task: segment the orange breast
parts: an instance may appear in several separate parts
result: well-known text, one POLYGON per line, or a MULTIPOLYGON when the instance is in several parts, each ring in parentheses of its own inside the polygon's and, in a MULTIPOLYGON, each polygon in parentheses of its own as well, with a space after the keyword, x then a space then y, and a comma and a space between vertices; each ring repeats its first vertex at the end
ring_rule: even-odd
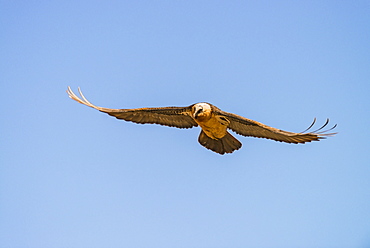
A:
POLYGON ((219 122, 215 116, 210 116, 212 117, 204 118, 198 118, 195 120, 205 133, 206 135, 213 139, 218 139, 222 138, 226 135, 227 131, 227 126, 224 125, 219 122))

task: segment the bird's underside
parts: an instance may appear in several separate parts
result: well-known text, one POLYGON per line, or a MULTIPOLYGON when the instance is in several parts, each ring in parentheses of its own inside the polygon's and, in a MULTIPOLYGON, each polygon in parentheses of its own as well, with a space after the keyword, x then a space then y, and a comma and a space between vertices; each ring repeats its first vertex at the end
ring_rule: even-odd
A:
POLYGON ((245 136, 270 139, 281 142, 292 143, 304 143, 313 141, 317 141, 336 134, 337 133, 327 133, 336 127, 336 125, 327 130, 322 131, 329 124, 329 118, 324 125, 315 131, 308 132, 316 122, 315 118, 313 122, 305 131, 298 133, 290 132, 277 129, 232 113, 225 112, 213 105, 208 103, 199 103, 184 107, 169 107, 147 108, 125 109, 114 109, 99 107, 92 104, 85 98, 80 89, 78 89, 80 96, 79 98, 69 86, 67 92, 70 98, 80 103, 98 110, 120 119, 141 124, 156 124, 180 128, 190 128, 200 126, 201 132, 198 139, 199 143, 208 149, 220 154, 230 153, 241 148, 242 144, 227 131, 231 130, 240 135, 245 136))

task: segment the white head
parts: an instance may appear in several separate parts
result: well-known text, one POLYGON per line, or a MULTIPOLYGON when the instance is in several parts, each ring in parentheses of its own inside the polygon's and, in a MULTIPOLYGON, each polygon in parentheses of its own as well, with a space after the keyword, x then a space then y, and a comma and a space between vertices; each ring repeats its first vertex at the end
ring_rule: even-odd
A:
POLYGON ((201 116, 209 115, 211 112, 211 106, 207 103, 198 103, 193 106, 193 114, 194 118, 198 118, 196 117, 201 116))

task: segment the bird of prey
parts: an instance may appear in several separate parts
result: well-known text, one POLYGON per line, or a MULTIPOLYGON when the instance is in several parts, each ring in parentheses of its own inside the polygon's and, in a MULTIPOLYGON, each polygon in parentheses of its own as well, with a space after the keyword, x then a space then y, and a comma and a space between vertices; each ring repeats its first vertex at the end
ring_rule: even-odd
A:
POLYGON ((201 130, 198 140, 201 145, 213 151, 222 155, 226 153, 230 153, 241 148, 242 144, 227 131, 231 130, 240 135, 269 139, 281 142, 292 143, 304 143, 323 139, 337 133, 327 133, 336 127, 336 125, 326 131, 320 131, 329 123, 329 118, 321 128, 311 132, 306 132, 315 124, 316 117, 310 127, 303 132, 297 133, 285 131, 268 126, 256 121, 245 118, 241 116, 223 111, 211 104, 204 102, 198 103, 185 107, 168 107, 146 108, 124 109, 113 109, 95 106, 86 99, 78 87, 78 90, 81 97, 78 97, 69 86, 67 92, 70 98, 80 103, 123 120, 141 124, 157 124, 171 127, 184 128, 190 128, 200 126, 201 130))

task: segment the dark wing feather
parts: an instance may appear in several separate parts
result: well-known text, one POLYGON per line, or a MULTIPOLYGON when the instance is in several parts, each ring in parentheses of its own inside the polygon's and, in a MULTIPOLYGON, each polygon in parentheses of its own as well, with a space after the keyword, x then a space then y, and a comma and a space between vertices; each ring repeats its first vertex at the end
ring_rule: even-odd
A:
POLYGON ((144 124, 158 124, 172 127, 183 128, 190 128, 198 125, 196 123, 192 118, 190 114, 191 112, 191 106, 187 107, 172 107, 150 108, 124 109, 114 109, 99 107, 94 105, 87 100, 82 93, 80 89, 78 89, 81 96, 80 98, 68 87, 67 92, 70 98, 80 103, 98 110, 120 119, 137 123, 144 124))
MULTIPOLYGON (((222 111, 217 111, 217 115, 225 116, 230 122, 230 123, 228 128, 239 134, 245 136, 250 136, 254 137, 270 139, 281 142, 294 143, 304 143, 313 141, 317 141, 326 137, 336 134, 337 133, 324 133, 326 132, 336 127, 336 126, 328 130, 316 133, 327 125, 328 121, 324 126, 314 132, 302 133, 298 133, 290 132, 274 128, 263 124, 256 121, 245 118, 238 115, 222 111)), ((310 128, 314 125, 312 124, 310 128)))

